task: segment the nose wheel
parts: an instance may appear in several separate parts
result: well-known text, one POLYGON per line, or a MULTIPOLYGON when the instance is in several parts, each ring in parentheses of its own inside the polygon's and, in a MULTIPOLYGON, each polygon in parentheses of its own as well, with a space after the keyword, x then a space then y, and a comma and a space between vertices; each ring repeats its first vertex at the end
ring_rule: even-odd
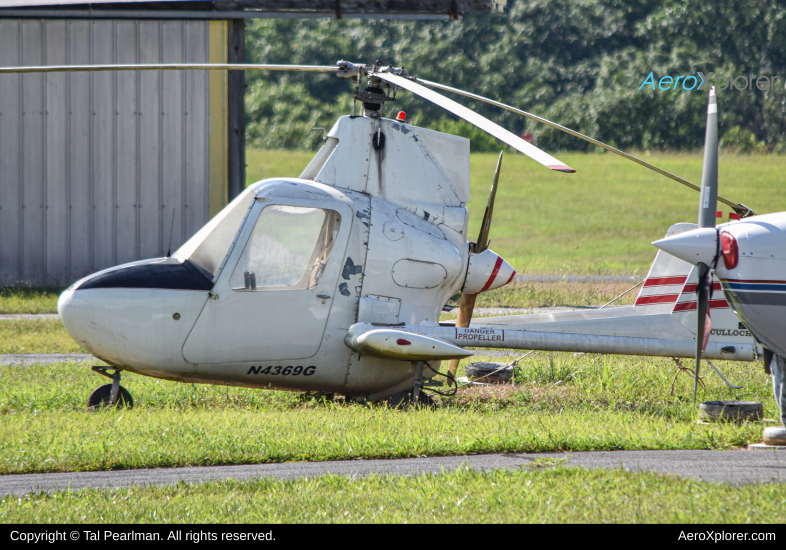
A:
POLYGON ((133 399, 129 391, 120 385, 120 369, 115 369, 110 375, 108 367, 95 366, 91 369, 102 375, 112 379, 112 383, 100 386, 93 391, 88 400, 88 409, 95 410, 111 406, 133 408, 133 399))

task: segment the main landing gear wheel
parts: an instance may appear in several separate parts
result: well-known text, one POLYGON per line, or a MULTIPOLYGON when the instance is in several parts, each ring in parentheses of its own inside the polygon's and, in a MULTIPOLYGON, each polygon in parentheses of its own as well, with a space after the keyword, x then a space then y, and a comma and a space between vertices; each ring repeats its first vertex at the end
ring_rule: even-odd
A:
POLYGON ((389 398, 388 405, 390 408, 407 409, 411 407, 424 408, 436 408, 436 404, 431 397, 422 391, 423 383, 423 373, 424 361, 413 361, 414 370, 413 383, 412 389, 404 390, 389 398))
MULTIPOLYGON (((405 410, 412 407, 412 390, 405 390, 396 394, 388 399, 388 407, 398 409, 405 410)), ((422 408, 436 408, 436 404, 432 397, 424 392, 420 392, 415 407, 422 408)))
MULTIPOLYGON (((112 384, 101 385, 91 393, 88 402, 88 409, 93 410, 97 410, 103 408, 112 406, 112 384)), ((121 408, 133 408, 133 399, 129 391, 120 385, 116 407, 121 408)))

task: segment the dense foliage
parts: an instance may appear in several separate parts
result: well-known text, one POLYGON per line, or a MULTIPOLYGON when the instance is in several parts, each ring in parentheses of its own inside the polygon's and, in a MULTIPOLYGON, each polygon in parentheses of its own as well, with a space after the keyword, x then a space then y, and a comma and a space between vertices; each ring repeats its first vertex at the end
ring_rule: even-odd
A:
MULTIPOLYGON (((370 63, 378 60, 407 68, 410 73, 504 101, 625 149, 696 149, 703 144, 707 85, 702 91, 653 90, 651 86, 640 87, 651 71, 655 78, 695 74, 780 76, 771 90, 727 90, 719 92, 721 132, 725 145, 742 152, 786 150, 786 6, 776 0, 666 1, 642 0, 516 0, 508 5, 508 13, 472 13, 460 22, 420 22, 337 20, 255 20, 247 27, 247 58, 249 62, 331 64, 342 58, 370 63)), ((330 75, 282 73, 247 74, 248 144, 268 148, 316 148, 322 133, 311 131, 312 126, 330 126, 337 116, 351 112, 351 85, 330 75)), ((499 149, 495 139, 476 135, 468 125, 448 117, 443 111, 407 93, 388 111, 407 110, 412 122, 473 137, 473 151, 499 149)), ((539 145, 550 150, 586 150, 592 146, 574 138, 487 105, 470 104, 475 109, 513 131, 533 133, 539 145)))

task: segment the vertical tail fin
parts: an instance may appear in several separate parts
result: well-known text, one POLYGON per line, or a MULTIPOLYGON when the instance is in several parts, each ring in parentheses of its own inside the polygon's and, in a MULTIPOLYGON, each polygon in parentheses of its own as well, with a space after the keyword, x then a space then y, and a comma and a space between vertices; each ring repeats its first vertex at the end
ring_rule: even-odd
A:
MULTIPOLYGON (((634 304, 634 311, 641 315, 671 313, 679 299, 693 266, 682 260, 662 251, 658 251, 634 304)), ((667 236, 684 232, 695 228, 696 224, 679 223, 670 227, 667 232, 667 236)))
MULTIPOLYGON (((656 256, 634 304, 634 312, 640 315, 671 314, 673 318, 695 335, 696 327, 697 298, 696 289, 698 278, 696 267, 661 250, 656 256)), ((711 279, 712 294, 709 303, 709 310, 712 320, 711 341, 720 338, 725 342, 751 343, 751 334, 738 320, 726 299, 719 281, 713 275, 711 279)), ((695 228, 696 224, 680 223, 669 228, 667 236, 684 232, 695 228)))

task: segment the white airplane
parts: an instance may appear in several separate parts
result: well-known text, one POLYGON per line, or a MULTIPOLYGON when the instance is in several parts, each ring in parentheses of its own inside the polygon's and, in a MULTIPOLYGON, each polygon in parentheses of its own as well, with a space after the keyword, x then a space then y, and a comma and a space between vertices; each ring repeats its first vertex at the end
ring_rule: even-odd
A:
MULTIPOLYGON (((468 242, 469 140, 405 124, 404 117, 384 119, 383 110, 399 88, 415 93, 465 119, 553 171, 572 172, 570 167, 479 115, 426 87, 448 89, 534 117, 508 106, 430 82, 416 80, 400 69, 340 62, 334 67, 262 65, 160 65, 0 68, 0 73, 84 70, 298 70, 332 72, 355 81, 355 100, 363 102, 363 114, 340 117, 328 134, 326 142, 299 177, 263 180, 249 187, 171 256, 135 262, 108 269, 79 280, 61 294, 57 309, 67 330, 82 347, 112 367, 93 367, 113 380, 91 394, 89 406, 133 404, 130 393, 119 385, 122 370, 169 380, 287 390, 335 392, 357 400, 429 403, 423 388, 437 389, 440 361, 470 357, 472 348, 534 349, 692 358, 697 338, 690 290, 699 278, 687 263, 660 251, 634 307, 485 319, 468 326, 476 294, 509 284, 516 272, 487 246, 500 166, 499 162, 477 244, 468 242), (464 292, 457 323, 439 323, 442 306, 458 291, 464 292), (363 76, 369 85, 361 91, 363 76)), ((711 335, 704 357, 752 361, 758 357, 756 344, 719 299, 715 321, 718 333, 711 335)), ((547 121, 537 119, 613 151, 683 183, 689 183, 608 146, 547 121)), ((445 377, 453 385, 455 370, 451 365, 445 377)), ((669 235, 691 228, 677 224, 669 235)))
MULTIPOLYGON (((696 266, 699 276, 697 295, 699 314, 697 318, 697 333, 705 333, 705 326, 717 326, 712 304, 720 299, 713 291, 723 291, 721 296, 728 300, 740 321, 764 347, 765 367, 773 375, 775 398, 781 411, 782 421, 786 421, 786 353, 786 212, 749 217, 716 226, 716 215, 718 183, 717 101, 714 88, 710 92, 698 227, 652 243, 662 250, 696 266), (710 276, 719 280, 721 285, 709 284, 710 276)), ((707 353, 700 345, 696 351, 697 371, 700 358, 707 353)))

